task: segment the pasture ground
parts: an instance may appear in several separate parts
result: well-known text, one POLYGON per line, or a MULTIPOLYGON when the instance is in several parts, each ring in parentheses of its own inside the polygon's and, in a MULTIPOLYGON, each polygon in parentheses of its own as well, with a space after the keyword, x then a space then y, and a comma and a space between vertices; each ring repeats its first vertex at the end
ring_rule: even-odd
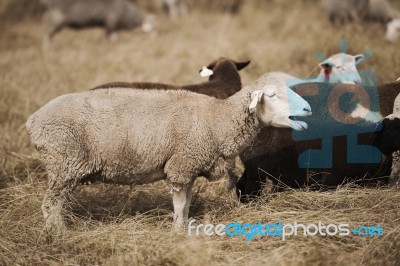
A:
POLYGON ((315 54, 319 51, 326 55, 339 52, 339 40, 343 38, 348 41, 348 53, 356 54, 371 50, 374 55, 359 65, 359 69, 375 69, 379 83, 392 82, 400 76, 400 53, 397 46, 384 41, 384 26, 376 23, 353 24, 333 27, 329 24, 319 1, 312 0, 294 1, 247 1, 240 14, 236 16, 194 9, 190 15, 176 21, 160 16, 160 28, 158 36, 148 36, 138 31, 124 31, 119 33, 117 42, 110 42, 100 28, 77 31, 67 29, 56 35, 49 49, 42 50, 43 33, 39 15, 40 9, 27 0, 4 0, 0 5, 0 265, 96 265, 386 265, 400 265, 400 194, 395 190, 383 187, 365 188, 348 185, 326 192, 315 192, 306 188, 274 194, 266 194, 248 205, 239 204, 234 194, 225 192, 226 179, 210 184, 200 177, 196 183, 190 216, 195 218, 198 223, 262 222, 337 223, 348 223, 354 226, 380 224, 384 229, 384 237, 314 237, 296 236, 284 241, 273 237, 257 237, 250 242, 241 237, 188 237, 186 233, 176 233, 172 228, 172 199, 164 182, 137 187, 103 185, 81 186, 76 189, 73 209, 76 216, 70 229, 63 235, 51 241, 46 237, 40 206, 46 187, 46 176, 44 168, 30 144, 24 125, 29 115, 51 99, 62 94, 86 90, 99 84, 111 81, 149 81, 188 84, 203 81, 197 74, 200 67, 221 56, 242 60, 252 59, 252 64, 241 73, 244 85, 266 72, 280 70, 301 77, 318 74, 315 54))

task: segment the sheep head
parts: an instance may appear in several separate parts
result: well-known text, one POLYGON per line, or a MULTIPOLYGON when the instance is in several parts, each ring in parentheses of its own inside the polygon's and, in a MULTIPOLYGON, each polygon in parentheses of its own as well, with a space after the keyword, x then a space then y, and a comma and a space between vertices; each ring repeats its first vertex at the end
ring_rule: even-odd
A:
POLYGON ((400 36, 400 19, 394 19, 388 23, 387 26, 385 38, 389 41, 393 43, 395 43, 399 40, 400 36))
POLYGON ((254 90, 250 95, 251 101, 249 108, 250 113, 255 113, 259 121, 266 125, 277 127, 288 127, 300 131, 308 128, 306 123, 296 119, 299 117, 308 116, 312 114, 310 104, 292 90, 285 86, 265 85, 262 89, 254 90))
POLYGON ((207 66, 203 66, 202 68, 199 72, 202 77, 206 77, 210 76, 210 80, 211 80, 211 76, 216 74, 221 76, 225 76, 225 74, 233 72, 239 71, 249 65, 251 61, 247 61, 239 62, 226 58, 222 57, 212 62, 207 66))
POLYGON ((321 68, 319 76, 319 81, 333 83, 361 84, 361 78, 356 67, 356 65, 363 61, 366 57, 362 54, 354 55, 355 56, 344 53, 339 53, 333 55, 319 64, 320 69, 321 68))

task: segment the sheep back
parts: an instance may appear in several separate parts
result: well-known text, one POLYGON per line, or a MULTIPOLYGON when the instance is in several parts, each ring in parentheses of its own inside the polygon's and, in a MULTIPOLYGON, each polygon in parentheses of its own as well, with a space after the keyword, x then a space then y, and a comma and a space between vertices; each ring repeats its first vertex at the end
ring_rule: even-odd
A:
POLYGON ((206 176, 210 173, 221 171, 214 169, 220 166, 218 158, 222 156, 218 150, 218 143, 214 138, 211 128, 215 126, 211 120, 215 112, 214 103, 216 99, 198 94, 181 91, 150 91, 123 89, 104 89, 64 95, 51 101, 31 116, 27 123, 27 129, 33 143, 48 166, 48 170, 64 168, 56 171, 62 171, 66 169, 80 179, 95 175, 104 182, 127 184, 141 184, 163 179, 167 171, 173 171, 178 179, 174 181, 174 175, 170 176, 170 182, 180 184, 189 182, 190 180, 179 180, 183 172, 188 179, 200 173, 206 176), (154 174, 150 179, 148 174, 154 174))

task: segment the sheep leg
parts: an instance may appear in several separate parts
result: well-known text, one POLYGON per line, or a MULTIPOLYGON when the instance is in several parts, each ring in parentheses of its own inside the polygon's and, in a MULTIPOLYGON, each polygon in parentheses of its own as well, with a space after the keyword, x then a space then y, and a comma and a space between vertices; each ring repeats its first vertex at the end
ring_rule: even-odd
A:
POLYGON ((106 23, 105 21, 106 27, 106 34, 111 42, 115 42, 117 39, 116 28, 118 19, 117 17, 113 15, 109 15, 106 19, 106 23))
POLYGON ((395 174, 392 172, 389 177, 389 185, 394 188, 399 188, 400 186, 400 177, 398 173, 395 174))
POLYGON ((167 177, 167 182, 172 189, 173 195, 174 216, 175 228, 182 228, 188 218, 189 208, 191 200, 192 194, 192 189, 195 178, 197 176, 197 172, 193 166, 197 164, 195 159, 188 159, 186 155, 180 154, 176 154, 165 164, 164 171, 167 177), (185 157, 185 161, 181 159, 185 157))
POLYGON ((50 42, 54 35, 62 29, 64 25, 65 19, 64 15, 59 11, 57 10, 50 10, 52 11, 48 11, 43 15, 42 19, 42 23, 43 23, 45 28, 46 28, 45 42, 50 42))
POLYGON ((336 19, 336 18, 335 14, 331 13, 329 15, 329 20, 331 24, 335 25, 336 19))
POLYGON ((236 194, 238 198, 241 202, 244 202, 246 198, 244 195, 245 191, 246 191, 247 179, 248 175, 247 174, 247 170, 245 169, 240 178, 236 184, 236 194))
POLYGON ((192 189, 194 181, 192 181, 187 184, 186 184, 179 189, 174 189, 173 192, 174 217, 175 227, 179 229, 183 227, 187 221, 188 219, 189 211, 192 195, 192 189))
POLYGON ((391 173, 389 177, 389 185, 393 187, 400 187, 400 151, 395 151, 392 156, 392 166, 391 173))
POLYGON ((180 0, 179 3, 179 12, 180 16, 184 16, 188 14, 188 6, 186 4, 185 0, 180 0))
POLYGON ((194 180, 188 184, 188 186, 186 196, 186 202, 183 215, 184 215, 184 219, 188 220, 190 207, 193 193, 193 189, 194 180))
POLYGON ((180 0, 164 0, 164 5, 169 17, 173 19, 176 19, 178 16, 178 6, 177 8, 178 2, 180 0))
MULTIPOLYGON (((237 171, 237 165, 236 158, 231 159, 228 159, 227 162, 227 170, 229 178, 227 186, 227 190, 230 191, 235 187, 240 177, 240 175, 237 171)), ((239 157, 237 157, 237 160, 241 161, 239 157)))
POLYGON ((64 180, 57 180, 56 175, 49 174, 49 187, 47 190, 41 206, 42 212, 45 219, 45 228, 49 231, 55 231, 58 233, 62 232, 66 228, 66 223, 65 219, 68 215, 70 211, 68 208, 69 196, 76 184, 67 184, 62 181, 64 180))
MULTIPOLYGON (((49 231, 54 231, 57 233, 62 232, 66 226, 66 218, 70 217, 71 210, 69 209, 70 195, 79 182, 79 178, 76 177, 80 169, 69 169, 71 165, 65 165, 58 163, 68 161, 67 159, 54 153, 53 156, 47 156, 48 162, 50 167, 47 168, 48 178, 48 183, 49 185, 42 203, 41 209, 45 220, 45 228, 49 231)), ((75 157, 79 159, 79 156, 75 157)))

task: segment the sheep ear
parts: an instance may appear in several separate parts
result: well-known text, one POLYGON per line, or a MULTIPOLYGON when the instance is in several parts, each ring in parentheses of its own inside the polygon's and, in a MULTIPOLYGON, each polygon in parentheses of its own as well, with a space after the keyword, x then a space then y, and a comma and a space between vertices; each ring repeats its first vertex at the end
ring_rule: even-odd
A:
POLYGON ((199 72, 201 77, 207 77, 213 75, 213 71, 210 69, 204 66, 203 66, 201 70, 199 72))
POLYGON ((356 65, 362 62, 365 58, 366 57, 362 54, 359 54, 354 56, 355 61, 355 65, 356 65))
POLYGON ((257 104, 260 102, 264 93, 263 90, 256 90, 251 93, 251 102, 249 106, 249 109, 250 113, 254 113, 256 109, 257 104))
POLYGON ((327 61, 325 61, 321 63, 320 62, 319 66, 321 69, 328 70, 332 69, 333 65, 333 64, 327 61))
POLYGON ((249 60, 250 61, 240 62, 235 62, 236 67, 238 71, 239 71, 249 65, 251 61, 249 60))

